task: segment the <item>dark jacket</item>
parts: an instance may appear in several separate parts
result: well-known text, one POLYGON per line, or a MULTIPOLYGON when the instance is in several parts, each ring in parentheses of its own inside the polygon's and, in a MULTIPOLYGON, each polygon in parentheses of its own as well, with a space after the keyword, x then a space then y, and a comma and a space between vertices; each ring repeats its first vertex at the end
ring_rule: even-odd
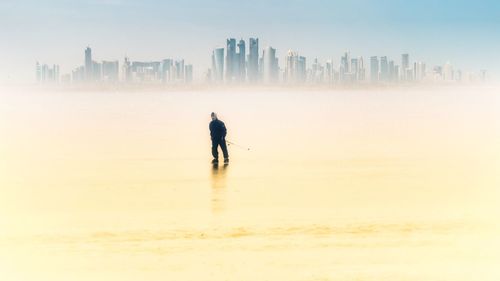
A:
POLYGON ((220 140, 226 137, 227 131, 224 123, 221 121, 217 119, 212 121, 211 121, 209 125, 210 133, 212 140, 220 140))

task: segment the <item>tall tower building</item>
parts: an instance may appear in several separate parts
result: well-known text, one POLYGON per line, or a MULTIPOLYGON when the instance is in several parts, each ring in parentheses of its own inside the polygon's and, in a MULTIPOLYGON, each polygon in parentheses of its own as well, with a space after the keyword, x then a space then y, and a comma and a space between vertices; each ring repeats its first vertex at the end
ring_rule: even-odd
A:
POLYGON ((344 81, 345 80, 346 80, 350 73, 350 57, 349 52, 345 52, 344 56, 341 57, 341 63, 339 71, 340 76, 340 80, 344 81))
POLYGON ((239 72, 237 76, 238 76, 238 80, 243 82, 246 78, 246 54, 245 41, 242 39, 241 39, 238 44, 238 56, 237 54, 238 60, 238 68, 239 72))
POLYGON ((409 77, 407 77, 408 69, 410 68, 409 59, 409 54, 402 54, 401 70, 402 76, 402 80, 411 80, 411 78, 409 77))
POLYGON ((212 54, 212 74, 215 82, 221 82, 223 81, 224 73, 224 48, 215 48, 212 54))
POLYGON ((164 59, 162 62, 161 70, 162 68, 161 74, 161 78, 164 83, 167 83, 172 81, 174 77, 173 68, 173 60, 171 59, 164 59))
POLYGON ((239 61, 237 60, 236 45, 236 40, 233 38, 229 38, 231 39, 227 39, 226 46, 226 81, 229 82, 233 80, 236 75, 236 74, 239 71, 235 68, 237 68, 239 61))
POLYGON ((379 79, 379 61, 377 56, 372 56, 370 59, 370 78, 372 82, 377 82, 379 79))
POLYGON ((275 49, 271 47, 268 47, 263 50, 262 64, 263 62, 263 81, 266 83, 272 83, 276 81, 278 77, 278 71, 279 73, 278 65, 278 61, 276 57, 276 49, 275 49))
POLYGON ((364 61, 363 57, 359 57, 358 62, 358 67, 359 69, 358 74, 358 78, 356 78, 360 81, 364 81, 365 79, 365 72, 364 61))
POLYGON ((259 42, 258 38, 250 38, 249 40, 249 44, 248 65, 248 79, 251 83, 257 81, 259 76, 259 68, 258 64, 259 60, 259 42))
POLYGON ((131 82, 132 80, 131 65, 130 61, 126 56, 124 59, 122 75, 123 75, 123 80, 126 82, 131 82))
POLYGON ((389 76, 389 69, 388 60, 386 56, 382 56, 380 59, 380 77, 379 77, 381 81, 387 81, 389 76))
POLYGON ((190 64, 186 65, 185 66, 185 73, 184 82, 188 84, 190 84, 193 80, 193 66, 190 64))
POLYGON ((92 55, 92 51, 90 47, 87 47, 85 50, 85 79, 88 81, 92 81, 94 75, 93 66, 92 55))

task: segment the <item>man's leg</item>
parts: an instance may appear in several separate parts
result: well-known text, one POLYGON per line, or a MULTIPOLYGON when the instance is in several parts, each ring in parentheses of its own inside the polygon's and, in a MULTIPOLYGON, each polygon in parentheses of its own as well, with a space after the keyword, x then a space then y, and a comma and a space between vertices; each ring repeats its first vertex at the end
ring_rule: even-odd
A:
POLYGON ((227 147, 225 139, 223 139, 220 141, 220 145, 223 153, 224 158, 227 159, 229 158, 227 147))
POLYGON ((218 146, 218 142, 214 140, 212 140, 212 154, 214 159, 218 159, 218 149, 217 151, 218 146))

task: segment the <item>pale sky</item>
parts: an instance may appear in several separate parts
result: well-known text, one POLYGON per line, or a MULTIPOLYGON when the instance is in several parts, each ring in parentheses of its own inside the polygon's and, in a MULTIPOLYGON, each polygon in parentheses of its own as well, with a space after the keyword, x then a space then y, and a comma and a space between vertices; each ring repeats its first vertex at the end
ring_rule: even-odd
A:
POLYGON ((323 62, 332 57, 337 63, 343 51, 350 50, 353 56, 387 55, 399 64, 401 53, 408 52, 412 61, 425 61, 430 67, 450 61, 456 68, 476 72, 484 68, 493 73, 500 73, 500 35, 500 2, 493 0, 421 0, 417 1, 397 0, 372 1, 368 0, 339 1, 333 0, 255 0, 251 1, 231 0, 206 1, 196 0, 170 1, 146 0, 139 1, 125 0, 82 0, 78 1, 62 0, 1 0, 0 5, 0 82, 34 81, 34 62, 61 65, 61 73, 68 73, 74 68, 83 64, 84 48, 88 45, 92 47, 95 60, 122 60, 125 54, 133 60, 160 60, 166 58, 184 58, 186 62, 194 64, 195 76, 200 76, 210 65, 210 53, 215 46, 224 46, 226 37, 240 38, 259 37, 261 47, 270 45, 278 49, 280 65, 288 49, 292 49, 307 57, 310 62, 316 56, 323 62))

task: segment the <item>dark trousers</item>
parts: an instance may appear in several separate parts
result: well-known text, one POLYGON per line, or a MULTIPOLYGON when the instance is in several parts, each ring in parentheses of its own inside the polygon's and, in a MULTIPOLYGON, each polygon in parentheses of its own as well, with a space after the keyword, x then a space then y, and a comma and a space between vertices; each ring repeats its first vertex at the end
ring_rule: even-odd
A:
POLYGON ((224 138, 220 138, 222 139, 212 139, 212 154, 214 158, 214 159, 218 159, 218 146, 220 146, 223 153, 223 155, 225 159, 229 158, 227 148, 226 142, 224 138))

